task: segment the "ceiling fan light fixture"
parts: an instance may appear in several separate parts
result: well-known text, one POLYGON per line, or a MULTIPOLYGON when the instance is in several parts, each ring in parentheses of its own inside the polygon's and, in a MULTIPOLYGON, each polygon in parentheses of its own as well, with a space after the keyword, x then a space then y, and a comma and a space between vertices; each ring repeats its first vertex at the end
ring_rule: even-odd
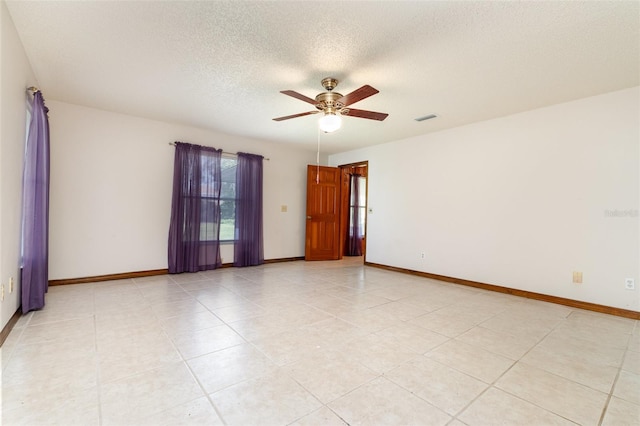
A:
POLYGON ((342 120, 339 114, 333 113, 325 113, 319 120, 319 126, 320 130, 326 133, 330 133, 335 131, 341 128, 342 120))

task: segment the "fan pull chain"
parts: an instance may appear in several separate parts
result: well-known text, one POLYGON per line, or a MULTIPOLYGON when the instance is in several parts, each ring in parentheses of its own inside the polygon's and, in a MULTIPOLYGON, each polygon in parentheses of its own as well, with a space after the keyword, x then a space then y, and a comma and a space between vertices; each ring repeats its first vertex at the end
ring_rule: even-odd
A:
POLYGON ((319 128, 318 127, 317 140, 317 154, 316 158, 317 168, 316 180, 316 184, 319 184, 319 172, 320 152, 320 134, 321 132, 319 128))

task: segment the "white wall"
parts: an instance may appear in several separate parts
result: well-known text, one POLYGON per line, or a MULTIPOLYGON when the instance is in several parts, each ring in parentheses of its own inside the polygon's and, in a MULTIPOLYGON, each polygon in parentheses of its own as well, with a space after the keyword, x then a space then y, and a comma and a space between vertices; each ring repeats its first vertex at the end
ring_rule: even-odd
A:
POLYGON ((374 211, 368 218, 367 260, 371 262, 639 311, 639 197, 640 91, 637 87, 444 131, 330 156, 330 166, 369 160, 369 206, 374 211), (625 290, 623 280, 628 277, 636 280, 636 291, 625 290), (583 271, 583 284, 572 284, 572 271, 583 271), (624 217, 610 217, 606 212, 617 210, 631 215, 624 217))
POLYGON ((0 1, 0 164, 0 281, 5 287, 5 298, 0 304, 0 329, 5 326, 20 305, 19 271, 23 157, 25 146, 26 129, 27 87, 37 85, 34 75, 4 1, 0 1), (12 276, 15 282, 13 293, 9 293, 9 281, 12 276))
MULTIPOLYGON (((241 151, 264 155, 271 160, 264 162, 264 225, 265 259, 271 259, 304 256, 306 165, 315 163, 315 153, 292 146, 226 135, 205 130, 94 109, 60 102, 49 101, 52 159, 50 237, 50 279, 74 278, 167 268, 167 244, 172 186, 174 147, 167 144, 176 140, 219 148, 229 152, 241 151), (286 213, 281 213, 281 204, 289 206, 286 213)), ((222 250, 223 263, 233 262, 233 245, 223 245, 222 250)))

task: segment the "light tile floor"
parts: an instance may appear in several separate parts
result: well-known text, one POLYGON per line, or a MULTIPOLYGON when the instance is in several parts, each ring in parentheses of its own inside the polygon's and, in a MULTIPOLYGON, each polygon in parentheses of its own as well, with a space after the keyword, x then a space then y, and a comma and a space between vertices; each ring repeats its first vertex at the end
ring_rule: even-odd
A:
POLYGON ((334 262, 295 262, 185 274, 50 288, 45 309, 22 317, 2 347, 2 424, 125 425, 229 424, 234 425, 499 425, 640 425, 640 327, 636 321, 426 279, 364 266, 358 258, 334 262))

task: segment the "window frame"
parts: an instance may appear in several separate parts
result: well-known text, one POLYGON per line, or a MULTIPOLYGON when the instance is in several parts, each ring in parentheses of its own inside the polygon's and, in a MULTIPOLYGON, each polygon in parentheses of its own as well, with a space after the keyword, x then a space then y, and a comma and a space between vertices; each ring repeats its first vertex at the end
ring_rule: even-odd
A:
MULTIPOLYGON (((367 176, 360 176, 359 184, 361 185, 359 192, 361 200, 357 201, 364 201, 364 204, 357 207, 354 203, 354 195, 350 188, 349 201, 349 218, 353 218, 353 211, 356 207, 361 210, 359 215, 360 223, 360 228, 363 235, 357 236, 360 238, 365 238, 366 234, 366 227, 367 199, 366 195, 367 187, 367 176)), ((353 235, 353 225, 351 224, 351 220, 348 220, 348 235, 351 236, 353 235)))
MULTIPOLYGON (((236 242, 235 219, 235 209, 237 201, 236 183, 235 178, 235 174, 234 172, 233 189, 233 198, 223 195, 221 190, 219 202, 221 206, 220 229, 222 233, 222 202, 233 202, 233 239, 223 239, 221 234, 219 240, 220 244, 233 244, 236 242)), ((233 168, 237 168, 238 159, 236 155, 223 153, 221 159, 222 163, 225 160, 232 160, 234 163, 233 168)), ((222 184, 226 182, 223 179, 222 184)))

